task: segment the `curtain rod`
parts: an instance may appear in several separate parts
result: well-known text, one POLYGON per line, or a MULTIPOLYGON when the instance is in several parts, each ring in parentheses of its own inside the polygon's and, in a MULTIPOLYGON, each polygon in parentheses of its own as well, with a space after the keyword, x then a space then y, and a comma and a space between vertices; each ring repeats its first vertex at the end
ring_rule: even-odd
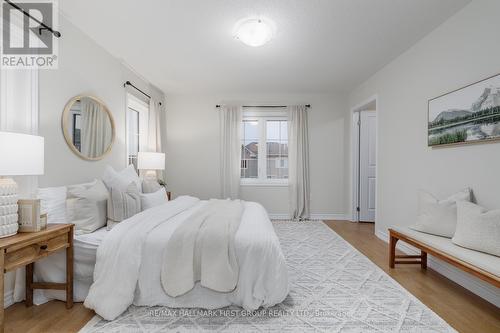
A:
MULTIPOLYGON (((281 105, 256 105, 254 106, 246 105, 241 106, 244 108, 285 108, 289 106, 281 105)), ((311 106, 310 104, 306 104, 305 106, 306 108, 310 108, 311 106)), ((222 106, 220 105, 216 105, 216 108, 220 108, 222 106)))
POLYGON ((26 16, 38 23, 41 26, 37 29, 39 30, 39 35, 42 35, 42 30, 47 30, 51 32, 56 38, 58 38, 62 36, 60 32, 55 30, 54 31, 52 27, 47 26, 47 25, 31 15, 18 5, 14 3, 9 0, 4 0, 5 2, 22 13, 26 16))
MULTIPOLYGON (((146 93, 137 87, 129 81, 126 81, 123 86, 126 87, 127 85, 132 87, 136 90, 143 94, 144 95, 148 98, 151 99, 151 96, 146 93)), ((162 105, 161 101, 160 103, 159 101, 159 105, 162 105)))

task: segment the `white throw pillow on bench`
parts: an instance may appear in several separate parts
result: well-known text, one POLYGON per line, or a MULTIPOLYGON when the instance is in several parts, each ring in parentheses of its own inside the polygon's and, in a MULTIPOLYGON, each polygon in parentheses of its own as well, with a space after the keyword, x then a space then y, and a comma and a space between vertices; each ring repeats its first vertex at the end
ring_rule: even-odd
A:
POLYGON ((497 256, 500 256, 500 210, 493 210, 489 211, 481 206, 468 202, 458 202, 457 221, 456 231, 452 241, 455 244, 467 248, 483 252, 497 256))
POLYGON ((449 196, 447 199, 439 200, 429 193, 424 191, 419 191, 419 197, 418 214, 416 224, 409 227, 415 230, 439 236, 452 238, 455 233, 457 218, 457 201, 466 201, 470 202, 471 198, 471 190, 468 188, 449 196))

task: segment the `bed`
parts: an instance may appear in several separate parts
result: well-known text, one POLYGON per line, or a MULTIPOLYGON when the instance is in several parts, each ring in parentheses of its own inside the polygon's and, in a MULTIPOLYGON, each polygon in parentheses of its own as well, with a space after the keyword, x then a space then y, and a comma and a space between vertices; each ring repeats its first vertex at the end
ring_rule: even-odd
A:
MULTIPOLYGON (((287 267, 279 242, 266 211, 259 203, 245 202, 240 224, 235 235, 235 247, 239 270, 238 283, 232 292, 218 292, 204 287, 197 283, 194 288, 185 294, 177 297, 172 297, 166 294, 160 281, 162 258, 166 244, 173 232, 195 212, 207 205, 207 201, 200 200, 190 197, 179 197, 160 206, 148 209, 126 220, 110 231, 103 228, 91 233, 75 237, 75 278, 74 293, 75 301, 85 301, 85 306, 93 309, 105 319, 112 320, 124 311, 131 303, 140 306, 166 306, 174 308, 197 308, 214 309, 232 305, 240 306, 248 310, 272 306, 283 301, 289 292, 287 267), (89 289, 94 282, 90 295, 89 289)), ((64 253, 47 258, 35 266, 35 277, 48 281, 64 280, 64 253)), ((55 291, 42 290, 34 295, 35 304, 39 304, 50 299, 64 299, 64 295, 55 291)))

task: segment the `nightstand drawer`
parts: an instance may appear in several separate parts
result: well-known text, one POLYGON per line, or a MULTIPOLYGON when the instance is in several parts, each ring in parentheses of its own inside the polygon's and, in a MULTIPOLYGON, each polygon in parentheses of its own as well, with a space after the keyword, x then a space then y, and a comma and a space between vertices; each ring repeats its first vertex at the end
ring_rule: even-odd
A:
POLYGON ((19 266, 23 266, 30 263, 35 261, 40 258, 44 257, 56 251, 69 246, 68 238, 68 234, 66 233, 50 239, 37 242, 28 245, 11 252, 7 252, 5 255, 5 271, 11 270, 19 266))

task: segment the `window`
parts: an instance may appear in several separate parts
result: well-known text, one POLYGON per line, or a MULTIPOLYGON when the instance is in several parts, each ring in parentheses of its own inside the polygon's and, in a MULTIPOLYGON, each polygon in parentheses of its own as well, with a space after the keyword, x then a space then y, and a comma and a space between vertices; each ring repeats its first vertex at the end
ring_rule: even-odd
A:
POLYGON ((268 179, 288 179, 288 135, 287 120, 266 120, 266 137, 267 139, 266 144, 267 148, 266 157, 267 171, 266 175, 268 179))
POLYGON ((126 128, 127 132, 127 165, 132 164, 137 171, 137 162, 138 152, 142 150, 145 146, 147 127, 147 118, 149 107, 147 103, 131 94, 127 94, 126 128))
POLYGON ((281 185, 286 185, 288 177, 288 133, 286 113, 280 112, 273 112, 257 111, 255 112, 245 112, 242 123, 241 128, 242 137, 241 142, 241 183, 244 185, 266 185, 270 184, 281 185))
POLYGON ((137 159, 138 153, 140 149, 139 142, 139 112, 129 107, 127 111, 128 123, 127 133, 128 139, 128 164, 133 164, 137 171, 137 159))

